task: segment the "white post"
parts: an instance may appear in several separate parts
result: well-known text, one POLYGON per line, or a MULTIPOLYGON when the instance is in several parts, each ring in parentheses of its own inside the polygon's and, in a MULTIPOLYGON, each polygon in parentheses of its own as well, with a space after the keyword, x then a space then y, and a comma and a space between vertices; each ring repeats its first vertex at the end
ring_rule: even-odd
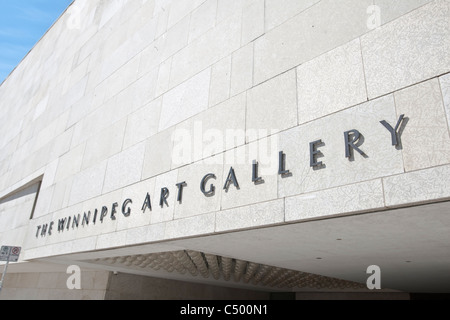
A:
POLYGON ((11 250, 9 250, 8 257, 4 270, 2 276, 0 283, 0 293, 1 293, 4 281, 5 275, 6 275, 9 263, 10 256, 11 254, 11 250))

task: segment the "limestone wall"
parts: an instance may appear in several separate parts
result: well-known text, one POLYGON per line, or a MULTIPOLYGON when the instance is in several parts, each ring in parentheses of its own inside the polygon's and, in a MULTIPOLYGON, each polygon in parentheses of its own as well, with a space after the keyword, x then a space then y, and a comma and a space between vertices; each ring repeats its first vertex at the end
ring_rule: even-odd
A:
MULTIPOLYGON (((24 246, 23 259, 28 260, 76 252, 83 252, 299 221, 332 215, 369 211, 446 199, 450 197, 450 141, 449 130, 450 102, 450 0, 348 0, 342 1, 320 0, 122 0, 100 1, 76 0, 0 87, 0 199, 4 199, 32 181, 43 180, 33 218, 25 228, 20 228, 16 245, 24 246), (392 146, 392 135, 379 121, 386 121, 394 128, 404 114, 398 146, 392 146), (350 158, 346 157, 347 139, 356 135, 356 130, 361 134, 350 158), (255 159, 258 163, 258 174, 252 170, 255 159), (280 169, 289 170, 289 175, 279 174, 280 169)), ((9 220, 1 227, 0 239, 2 244, 15 224, 9 220)), ((21 218, 29 219, 28 213, 17 212, 21 218)))

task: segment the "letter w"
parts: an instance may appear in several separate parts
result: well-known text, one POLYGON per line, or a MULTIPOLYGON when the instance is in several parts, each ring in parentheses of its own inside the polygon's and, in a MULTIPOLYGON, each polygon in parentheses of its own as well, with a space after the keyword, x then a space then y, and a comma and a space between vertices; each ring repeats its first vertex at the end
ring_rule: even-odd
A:
POLYGON ((63 219, 60 219, 58 222, 58 232, 60 232, 64 231, 65 223, 66 225, 67 218, 63 219))

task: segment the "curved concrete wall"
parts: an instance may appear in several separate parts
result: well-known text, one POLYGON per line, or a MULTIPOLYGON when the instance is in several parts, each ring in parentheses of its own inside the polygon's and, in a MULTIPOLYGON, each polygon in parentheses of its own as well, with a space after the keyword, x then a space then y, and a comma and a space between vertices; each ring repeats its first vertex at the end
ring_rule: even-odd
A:
MULTIPOLYGON (((34 216, 23 233, 23 259, 28 260, 54 256, 288 223, 336 215, 376 210, 450 198, 450 142, 448 122, 450 114, 450 1, 318 0, 299 1, 283 0, 127 0, 99 1, 76 0, 0 87, 0 197, 7 197, 29 183, 43 178, 34 216), (400 132, 396 147, 392 145, 393 135, 381 120, 400 132)), ((2 227, 1 242, 9 241, 7 227, 2 227)))

